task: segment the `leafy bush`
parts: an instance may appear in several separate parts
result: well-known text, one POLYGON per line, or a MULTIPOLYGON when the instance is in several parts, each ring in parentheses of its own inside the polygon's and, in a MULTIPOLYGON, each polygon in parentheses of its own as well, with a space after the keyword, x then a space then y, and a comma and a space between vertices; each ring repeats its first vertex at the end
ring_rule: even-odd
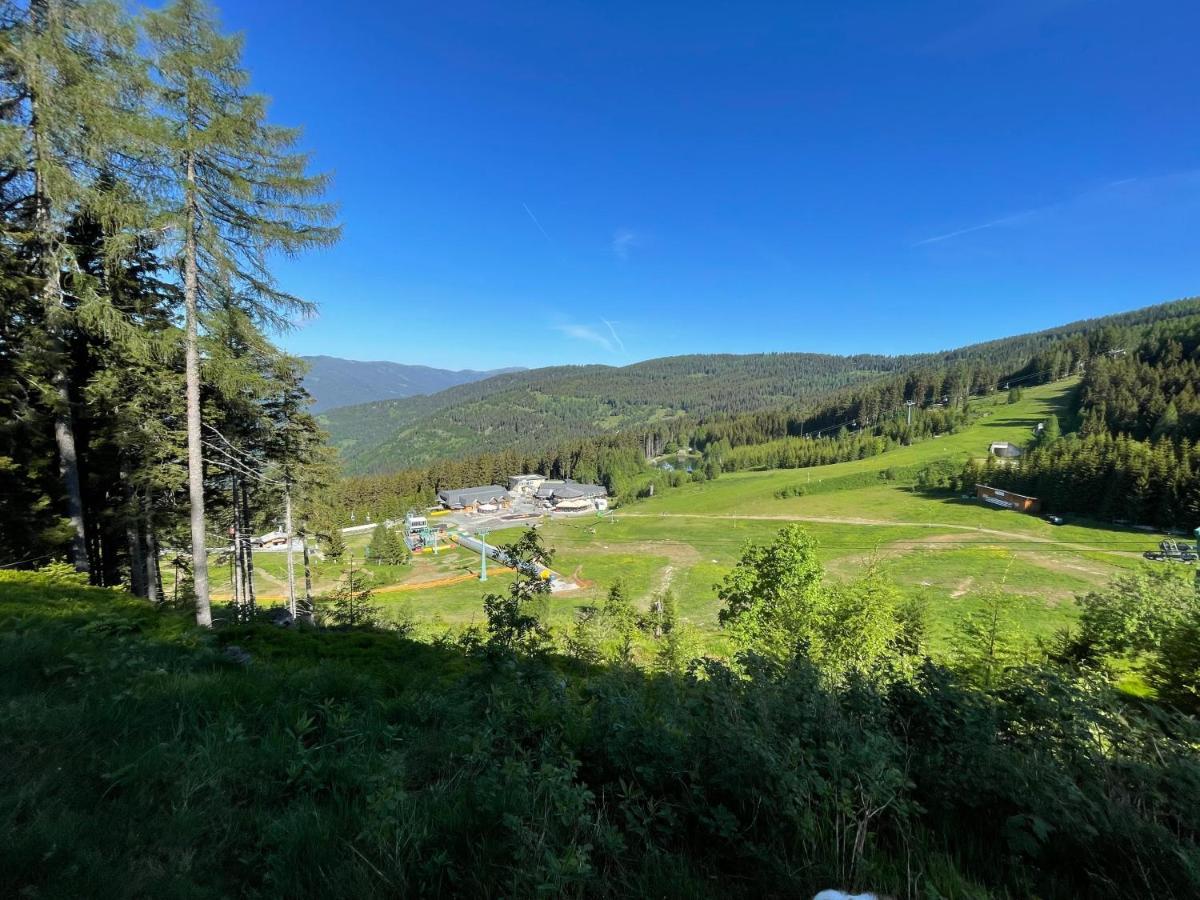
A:
MULTIPOLYGON (((281 629, 253 622, 202 634, 184 616, 103 591, 6 576, 0 589, 0 896, 656 896, 805 896, 830 885, 886 891, 904 897, 1192 897, 1200 894, 1200 729, 1196 720, 1116 697, 1102 680, 1048 668, 1027 669, 988 692, 925 660, 907 678, 854 671, 832 680, 802 650, 783 659, 751 654, 740 669, 705 659, 680 675, 649 675, 631 667, 586 667, 545 654, 478 655, 446 640, 431 646, 368 630, 281 629), (250 657, 246 666, 222 652, 231 643, 250 657)), ((905 626, 890 643, 919 645, 919 631, 905 626)))

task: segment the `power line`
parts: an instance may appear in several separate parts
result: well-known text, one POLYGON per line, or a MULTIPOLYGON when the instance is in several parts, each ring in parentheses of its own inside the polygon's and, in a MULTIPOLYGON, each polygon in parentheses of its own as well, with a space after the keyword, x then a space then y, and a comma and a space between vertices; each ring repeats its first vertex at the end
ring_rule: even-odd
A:
POLYGON ((247 465, 225 451, 220 447, 202 438, 202 444, 209 449, 224 456, 227 462, 217 461, 217 465, 233 470, 264 483, 283 486, 284 482, 269 478, 262 474, 262 470, 254 471, 247 465))
POLYGON ((31 562, 38 562, 44 560, 53 558, 54 554, 45 554, 41 556, 32 557, 17 561, 0 565, 0 569, 6 569, 11 568, 31 562))

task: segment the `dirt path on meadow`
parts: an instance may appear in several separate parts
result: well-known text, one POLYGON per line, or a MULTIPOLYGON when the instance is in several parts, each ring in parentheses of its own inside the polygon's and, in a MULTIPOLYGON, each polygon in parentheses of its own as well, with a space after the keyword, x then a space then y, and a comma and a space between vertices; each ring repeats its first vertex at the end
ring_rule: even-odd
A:
MULTIPOLYGON (((1006 539, 1011 543, 1025 543, 1067 548, 1081 552, 1093 552, 1129 558, 1140 558, 1141 554, 1135 551, 1116 550, 1018 532, 958 524, 921 521, 884 520, 861 517, 835 517, 827 516, 661 513, 654 514, 646 513, 621 512, 622 518, 675 518, 725 521, 732 520, 760 521, 802 522, 870 527, 907 527, 937 529, 986 535, 1006 539)), ((956 539, 951 534, 925 538, 894 541, 885 546, 914 548, 923 545, 934 546, 951 543, 956 539)))

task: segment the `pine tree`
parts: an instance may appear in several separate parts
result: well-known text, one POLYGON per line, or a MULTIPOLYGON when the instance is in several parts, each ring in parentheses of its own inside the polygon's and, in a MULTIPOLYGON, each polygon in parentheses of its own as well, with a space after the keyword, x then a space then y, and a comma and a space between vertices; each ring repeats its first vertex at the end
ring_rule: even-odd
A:
POLYGON ((334 526, 330 530, 326 540, 325 555, 332 561, 339 562, 347 551, 347 545, 339 527, 334 526))
POLYGON ((1045 421, 1041 437, 1043 442, 1050 443, 1058 439, 1061 435, 1061 427, 1057 415, 1051 413, 1045 421))
POLYGON ((389 533, 385 524, 380 521, 372 533, 372 538, 367 549, 367 559, 378 564, 387 564, 388 550, 387 546, 389 533))
POLYGON ((329 621, 335 625, 351 627, 380 625, 381 620, 380 609, 371 602, 373 593, 369 585, 368 573, 360 567, 355 567, 353 554, 349 558, 349 567, 343 578, 333 590, 318 601, 329 621))
POLYGON ((412 558, 411 551, 401 535, 396 530, 389 530, 387 537, 386 548, 388 564, 397 566, 409 564, 412 558))
POLYGON ((598 665, 604 660, 600 644, 600 636, 597 624, 597 616, 594 608, 586 608, 578 611, 575 624, 566 637, 565 650, 569 656, 586 665, 598 665))
POLYGON ((78 271, 65 228, 79 210, 96 210, 109 221, 124 221, 130 212, 118 191, 98 176, 117 151, 132 140, 131 124, 139 118, 126 104, 139 80, 133 28, 116 4, 104 1, 70 2, 63 0, 31 0, 26 9, 7 10, 11 24, 0 43, 0 63, 11 91, 5 102, 5 111, 20 110, 21 114, 9 117, 0 139, 0 157, 14 166, 4 181, 21 183, 26 196, 11 209, 29 210, 17 233, 26 247, 44 328, 44 363, 49 376, 45 397, 52 411, 53 430, 71 532, 70 558, 77 571, 89 571, 88 534, 75 421, 77 386, 71 383, 69 365, 72 328, 88 320, 119 324, 104 308, 104 300, 81 279, 75 281, 76 304, 69 303, 64 273, 78 271))
POLYGON ((634 655, 634 642, 637 630, 637 613, 623 581, 618 579, 611 586, 604 605, 604 616, 607 624, 615 638, 614 661, 626 664, 632 663, 634 655))
POLYGON ((1006 671, 1018 663, 1020 652, 1009 608, 1017 600, 994 588, 984 595, 982 608, 966 616, 958 625, 953 648, 954 665, 975 683, 986 690, 994 688, 1006 671))
POLYGON ((530 653, 542 653, 549 648, 551 640, 549 628, 538 614, 538 608, 549 595, 551 585, 536 572, 553 561, 553 551, 545 547, 537 530, 529 529, 516 541, 501 548, 504 557, 517 573, 506 594, 486 594, 483 599, 488 631, 488 648, 495 656, 502 656, 520 650, 530 653))
POLYGON ((1179 412, 1173 400, 1169 402, 1155 424, 1150 435, 1153 440, 1162 437, 1172 437, 1176 435, 1180 427, 1179 412))
POLYGON ((201 311, 220 297, 234 297, 258 321, 270 327, 285 327, 290 314, 309 310, 307 302, 279 288, 269 270, 269 255, 278 252, 289 254, 336 241, 331 208, 318 201, 327 179, 306 174, 307 158, 294 150, 298 132, 266 124, 266 98, 246 92, 248 78, 241 64, 241 40, 221 35, 213 10, 200 0, 176 0, 162 10, 146 14, 146 30, 152 44, 164 149, 162 164, 163 223, 177 236, 175 253, 184 279, 188 461, 192 551, 197 593, 197 622, 210 626, 205 530, 199 337, 201 311))

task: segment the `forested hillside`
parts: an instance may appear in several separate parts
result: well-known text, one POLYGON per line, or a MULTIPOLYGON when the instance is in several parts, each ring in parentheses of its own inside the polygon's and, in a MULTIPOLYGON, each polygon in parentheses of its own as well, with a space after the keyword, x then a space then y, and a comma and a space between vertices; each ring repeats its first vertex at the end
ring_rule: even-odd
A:
POLYGON ((650 439, 650 448, 693 433, 703 423, 714 440, 724 436, 735 444, 810 432, 844 421, 872 422, 911 399, 923 405, 996 388, 1009 379, 1028 384, 1069 374, 1084 360, 1126 341, 1137 341, 1149 324, 1200 315, 1200 301, 1185 300, 939 353, 894 357, 803 354, 701 355, 658 359, 620 368, 593 366, 548 368, 506 375, 458 387, 436 395, 329 410, 321 418, 349 473, 388 472, 441 459, 510 450, 529 455, 568 441, 593 435, 634 432, 650 439))
POLYGON ((964 486, 978 480, 1041 497, 1050 509, 1188 530, 1200 523, 1200 331, 1200 321, 1193 317, 1158 323, 1135 339, 1134 335, 1089 362, 1077 396, 1076 429, 1054 421, 1016 465, 1000 466, 989 460, 986 465, 969 467, 962 479, 964 486))
POLYGON ((351 472, 381 471, 488 450, 536 451, 572 438, 623 430, 667 427, 681 417, 777 406, 815 397, 842 386, 897 369, 896 359, 875 356, 841 357, 811 354, 758 354, 746 356, 696 355, 653 360, 619 368, 598 365, 548 368, 509 374, 449 390, 433 396, 369 404, 329 411, 321 419, 351 472))
MULTIPOLYGON (((1013 337, 1016 359, 1004 377, 1004 342, 978 345, 983 361, 955 360, 943 366, 925 364, 833 391, 810 402, 740 414, 685 415, 604 436, 449 458, 379 474, 355 475, 338 482, 325 516, 344 517, 348 508, 370 510, 381 516, 399 515, 413 503, 430 503, 440 488, 500 481, 515 472, 540 472, 559 478, 603 482, 615 496, 629 498, 656 481, 661 486, 679 478, 646 467, 647 453, 689 446, 704 455, 699 477, 748 468, 799 468, 879 454, 887 449, 954 430, 969 419, 971 398, 1047 382, 1081 371, 1087 372, 1079 397, 1096 397, 1115 390, 1128 398, 1134 386, 1111 387, 1114 371, 1126 372, 1126 379, 1148 378, 1127 348, 1162 345, 1164 358, 1178 359, 1168 375, 1152 364, 1161 384, 1139 395, 1151 422, 1181 414, 1187 422, 1195 388, 1188 383, 1188 366, 1194 366, 1195 345, 1186 337, 1200 329, 1200 301, 1186 300, 1049 331, 1036 356, 1019 356, 1038 342, 1029 336, 1013 337)), ((1190 491, 1189 469, 1174 467, 1170 481, 1190 491)), ((1186 520, 1190 506, 1172 501, 1168 507, 1186 520)), ((1172 444, 1171 454, 1188 455, 1193 444, 1172 444)), ((1094 417, 1093 403, 1087 402, 1082 415, 1094 417)), ((964 475, 965 480, 996 477, 977 473, 964 475)), ((1182 424, 1175 437, 1189 438, 1182 424)), ((1058 492, 1039 487, 1040 492, 1057 497, 1058 492)), ((538 378, 536 371, 521 373, 528 378, 538 378)), ((484 382, 469 388, 486 390, 484 382)))
POLYGON ((433 394, 461 384, 469 383, 519 369, 507 368, 487 371, 442 369, 419 365, 408 365, 387 361, 361 361, 319 355, 299 357, 307 367, 303 380, 304 386, 313 399, 310 409, 315 412, 337 407, 419 395, 433 394))

